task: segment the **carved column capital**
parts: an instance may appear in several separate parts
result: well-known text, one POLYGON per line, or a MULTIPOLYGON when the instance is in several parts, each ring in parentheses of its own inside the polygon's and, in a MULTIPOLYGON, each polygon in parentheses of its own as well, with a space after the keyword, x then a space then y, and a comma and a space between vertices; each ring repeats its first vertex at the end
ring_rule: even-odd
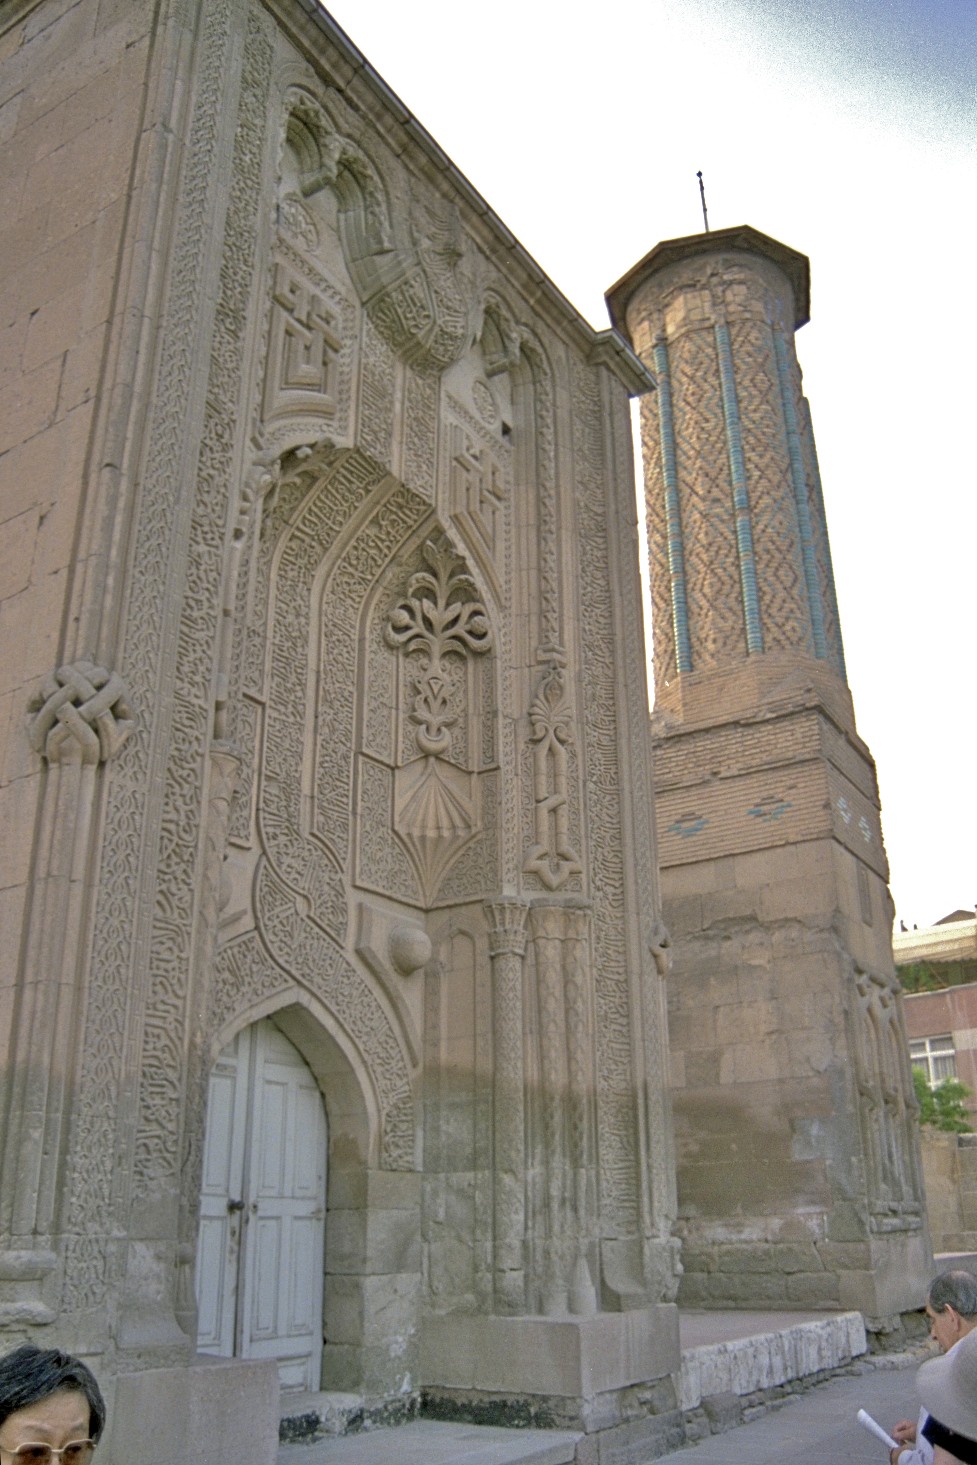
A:
POLYGON ((527 937, 526 924, 529 906, 513 898, 503 898, 497 901, 488 901, 483 904, 489 924, 488 936, 490 956, 495 957, 509 954, 521 957, 525 954, 527 937))
POLYGON ((51 763, 77 763, 92 765, 107 761, 118 752, 129 736, 134 725, 128 690, 121 677, 86 660, 60 667, 47 677, 30 705, 33 716, 29 732, 31 746, 51 763))

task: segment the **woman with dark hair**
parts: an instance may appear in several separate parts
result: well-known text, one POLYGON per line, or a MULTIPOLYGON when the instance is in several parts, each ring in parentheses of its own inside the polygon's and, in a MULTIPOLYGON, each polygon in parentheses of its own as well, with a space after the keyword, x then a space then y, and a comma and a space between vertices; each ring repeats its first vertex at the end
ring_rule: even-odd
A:
POLYGON ((82 1361, 57 1349, 44 1350, 25 1344, 0 1360, 0 1465, 89 1465, 105 1425, 106 1413, 103 1397, 93 1374, 82 1361))

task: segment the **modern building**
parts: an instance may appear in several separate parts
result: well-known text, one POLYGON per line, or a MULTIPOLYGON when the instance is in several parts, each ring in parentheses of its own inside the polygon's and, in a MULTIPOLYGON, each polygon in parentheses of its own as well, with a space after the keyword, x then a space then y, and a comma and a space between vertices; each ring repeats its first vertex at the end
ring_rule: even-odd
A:
POLYGON ((965 1103, 977 1118, 977 920, 972 912, 957 910, 930 927, 898 932, 893 936, 893 952, 898 976, 906 989, 903 1001, 912 1064, 924 1070, 931 1088, 950 1078, 959 1080, 972 1091, 965 1103))

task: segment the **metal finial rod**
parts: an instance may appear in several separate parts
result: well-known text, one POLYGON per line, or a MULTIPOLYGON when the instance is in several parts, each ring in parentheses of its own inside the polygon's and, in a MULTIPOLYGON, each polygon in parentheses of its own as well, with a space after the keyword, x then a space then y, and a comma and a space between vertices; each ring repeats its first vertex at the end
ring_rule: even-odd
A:
POLYGON ((703 174, 700 169, 696 175, 698 179, 705 232, 709 232, 709 226, 703 179, 703 174))

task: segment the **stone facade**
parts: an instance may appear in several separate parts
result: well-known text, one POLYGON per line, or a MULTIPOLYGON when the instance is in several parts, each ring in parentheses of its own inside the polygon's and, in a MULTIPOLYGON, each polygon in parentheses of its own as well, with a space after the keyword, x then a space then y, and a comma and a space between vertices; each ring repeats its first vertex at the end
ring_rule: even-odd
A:
POLYGON ((676 955, 669 1004, 684 1275, 679 1298, 698 1305, 854 1307, 880 1326, 921 1302, 929 1265, 915 1111, 900 995, 889 946, 892 918, 873 761, 856 730, 845 669, 815 447, 794 346, 794 331, 808 319, 808 262, 803 256, 745 226, 661 244, 609 293, 611 314, 657 377, 659 391, 642 402, 654 622, 656 799, 665 915, 676 955))
POLYGON ((977 1134, 942 1133, 925 1125, 920 1136, 928 1215, 934 1250, 938 1253, 972 1253, 977 1247, 977 1134))
POLYGON ((0 20, 7 343, 2 427, 2 985, 5 1033, 0 1323, 5 1340, 56 1341, 89 1357, 110 1392, 116 1460, 185 1454, 190 1430, 197 1462, 273 1459, 278 1370, 286 1387, 354 1391, 386 1418, 410 1416, 426 1389, 446 1408, 497 1386, 592 1429, 623 1429, 622 1396, 677 1369, 674 1169, 628 404, 652 379, 618 334, 589 329, 311 0, 12 0, 0 20), (198 1426, 234 1399, 220 1438, 198 1426))

